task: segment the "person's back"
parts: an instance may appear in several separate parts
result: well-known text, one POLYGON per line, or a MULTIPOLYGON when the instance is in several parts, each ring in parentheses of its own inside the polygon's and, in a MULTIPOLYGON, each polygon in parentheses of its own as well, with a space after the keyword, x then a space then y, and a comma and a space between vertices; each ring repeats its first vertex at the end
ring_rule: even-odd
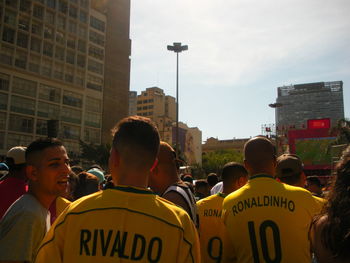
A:
POLYGON ((113 141, 110 159, 110 171, 115 187, 82 198, 71 204, 59 217, 44 240, 36 258, 36 262, 127 262, 131 261, 148 262, 199 262, 199 243, 195 228, 186 212, 151 192, 147 187, 149 172, 155 161, 159 147, 159 134, 154 124, 148 119, 140 117, 129 117, 120 121, 117 126, 113 141))
POLYGON ((314 214, 318 212, 319 207, 310 192, 299 187, 295 187, 279 183, 274 179, 276 160, 272 144, 266 139, 260 137, 256 137, 247 142, 245 146, 245 166, 249 172, 250 178, 247 184, 240 189, 234 192, 225 198, 223 205, 223 216, 225 224, 233 246, 230 252, 236 256, 238 262, 302 262, 309 263, 311 260, 310 247, 308 236, 308 231, 314 214))

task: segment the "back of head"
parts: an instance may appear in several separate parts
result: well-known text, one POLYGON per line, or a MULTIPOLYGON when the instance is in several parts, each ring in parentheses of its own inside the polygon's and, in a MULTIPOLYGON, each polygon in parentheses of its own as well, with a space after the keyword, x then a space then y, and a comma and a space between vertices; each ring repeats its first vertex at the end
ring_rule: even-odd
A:
POLYGON ((63 143, 59 140, 56 138, 39 138, 31 143, 27 148, 25 154, 25 158, 28 165, 34 165, 36 164, 37 156, 40 156, 40 152, 41 154, 45 149, 53 147, 62 147, 63 143))
POLYGON ((12 148, 7 152, 6 157, 6 164, 8 165, 10 173, 11 172, 18 171, 27 165, 26 164, 25 153, 27 148, 22 146, 17 146, 12 148))
POLYGON ((157 155, 158 163, 158 165, 165 165, 171 167, 176 170, 176 161, 177 163, 176 153, 172 147, 167 143, 163 141, 160 142, 158 157, 157 155))
POLYGON ((207 181, 208 180, 202 179, 198 179, 200 180, 196 180, 195 185, 195 194, 197 198, 204 198, 210 195, 210 187, 207 181))
POLYGON ((291 185, 297 186, 304 187, 303 182, 301 182, 301 177, 303 170, 303 165, 301 160, 297 155, 293 154, 282 154, 277 158, 276 173, 276 177, 282 182, 291 185))
POLYGON ((207 180, 208 183, 211 188, 217 184, 219 180, 217 174, 215 173, 210 173, 209 175, 208 173, 207 180))
POLYGON ((306 179, 308 185, 311 186, 322 187, 322 185, 320 179, 319 180, 318 176, 312 175, 314 176, 308 176, 306 179))
POLYGON ((248 175, 248 173, 244 166, 242 164, 235 162, 230 162, 226 164, 225 164, 222 170, 222 180, 224 185, 230 182, 234 182, 238 180, 239 178, 243 176, 247 177, 248 175))
POLYGON ((98 177, 90 173, 86 172, 83 172, 78 175, 78 182, 73 192, 73 196, 75 200, 79 198, 96 192, 99 191, 99 181, 98 177))
POLYGON ((274 175, 275 171, 274 170, 276 158, 276 153, 275 148, 271 142, 266 137, 258 136, 260 137, 255 137, 251 139, 245 144, 244 149, 244 156, 246 167, 249 172, 254 174, 261 173, 273 173, 270 175, 274 175))
POLYGON ((117 151, 122 159, 132 167, 146 169, 146 168, 150 169, 155 161, 159 148, 159 143, 160 143, 158 130, 155 125, 150 119, 138 116, 133 116, 122 119, 113 130, 114 135, 112 147, 117 151))

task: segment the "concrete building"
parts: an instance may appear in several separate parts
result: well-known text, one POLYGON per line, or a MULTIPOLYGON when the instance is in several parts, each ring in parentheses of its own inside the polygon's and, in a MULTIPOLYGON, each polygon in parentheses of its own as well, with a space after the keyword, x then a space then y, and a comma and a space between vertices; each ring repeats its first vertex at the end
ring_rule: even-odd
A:
POLYGON ((276 109, 277 126, 279 130, 284 130, 292 128, 295 129, 302 129, 307 127, 307 120, 312 119, 316 119, 331 118, 331 125, 335 125, 339 119, 344 118, 343 86, 343 81, 334 81, 332 82, 323 82, 302 84, 278 87, 278 96, 276 102, 282 105, 276 109))
POLYGON ((131 116, 137 115, 137 92, 135 91, 129 91, 129 106, 128 115, 131 116))
POLYGON ((72 0, 23 0, 0 1, 0 149, 0 154, 4 154, 11 147, 17 145, 27 145, 36 138, 47 134, 47 120, 52 119, 59 120, 59 135, 72 155, 79 153, 79 139, 92 143, 111 142, 110 130, 118 120, 128 114, 128 101, 130 66, 130 52, 131 42, 129 37, 130 1, 72 0))
POLYGON ((236 139, 222 140, 220 140, 216 138, 211 137, 207 139, 207 140, 202 146, 203 153, 204 152, 209 152, 223 150, 234 150, 240 153, 243 153, 244 144, 251 138, 236 139))

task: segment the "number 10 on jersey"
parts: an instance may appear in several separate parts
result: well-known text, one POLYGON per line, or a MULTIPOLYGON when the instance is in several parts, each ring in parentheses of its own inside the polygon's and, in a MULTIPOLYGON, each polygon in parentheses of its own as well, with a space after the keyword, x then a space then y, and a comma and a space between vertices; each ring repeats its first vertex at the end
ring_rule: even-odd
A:
MULTIPOLYGON (((261 262, 271 263, 280 263, 282 259, 282 254, 279 229, 276 223, 270 220, 265 220, 267 221, 262 222, 258 229, 260 237, 260 242, 263 258, 264 260, 261 262), (268 244, 267 239, 267 229, 271 228, 273 239, 273 244, 268 244), (269 252, 269 246, 274 246, 274 258, 272 258, 269 252)), ((260 263, 259 253, 258 246, 258 241, 256 236, 256 232, 255 225, 253 221, 248 221, 248 227, 254 263, 260 263)))

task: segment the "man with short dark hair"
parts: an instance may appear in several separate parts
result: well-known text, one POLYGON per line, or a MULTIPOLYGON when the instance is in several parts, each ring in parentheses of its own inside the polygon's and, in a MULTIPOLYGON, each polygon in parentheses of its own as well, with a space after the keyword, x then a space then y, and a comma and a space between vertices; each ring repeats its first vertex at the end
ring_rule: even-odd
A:
POLYGON ((249 180, 246 185, 226 197, 223 204, 223 218, 232 246, 231 250, 224 250, 225 256, 237 257, 237 262, 245 263, 252 262, 290 262, 307 263, 311 262, 310 243, 308 236, 308 232, 314 215, 319 212, 319 206, 309 191, 302 188, 280 183, 274 179, 276 170, 276 154, 274 146, 266 137, 256 137, 249 140, 244 147, 244 164, 249 174, 249 180))
POLYGON ((318 197, 322 197, 324 196, 322 188, 322 185, 320 180, 317 175, 316 177, 315 175, 313 176, 308 176, 306 179, 306 186, 305 184, 306 189, 310 191, 314 196, 318 197))
POLYGON ((109 163, 109 168, 115 187, 81 198, 68 207, 55 222, 42 243, 36 259, 36 263, 77 262, 129 262, 133 261, 144 262, 196 262, 200 261, 199 243, 195 228, 186 212, 147 189, 150 171, 154 168, 159 148, 159 134, 155 125, 150 119, 137 116, 133 116, 122 119, 115 128, 109 163))
POLYGON ((9 167, 9 171, 4 180, 0 181, 0 219, 1 219, 9 207, 20 197, 27 192, 28 185, 27 187, 26 166, 25 155, 26 147, 21 146, 17 146, 12 148, 7 152, 6 161, 7 166, 9 167))
POLYGON ((50 225, 50 217, 48 209, 53 201, 66 190, 67 183, 70 170, 69 161, 66 150, 63 145, 59 140, 50 138, 39 139, 31 143, 26 150, 25 154, 26 164, 26 173, 29 180, 29 186, 28 193, 19 198, 8 210, 0 222, 0 262, 33 262, 34 257, 41 242, 50 225))
POLYGON ((214 187, 219 181, 218 177, 216 173, 209 173, 207 176, 207 181, 209 185, 210 189, 214 187))
POLYGON ((225 196, 242 187, 247 182, 248 174, 243 165, 235 162, 230 162, 224 165, 222 172, 223 191, 203 199, 197 202, 199 221, 199 227, 198 229, 200 238, 202 262, 226 262, 227 258, 224 261, 223 256, 226 254, 223 250, 230 249, 229 241, 221 218, 222 210, 222 204, 225 196))

